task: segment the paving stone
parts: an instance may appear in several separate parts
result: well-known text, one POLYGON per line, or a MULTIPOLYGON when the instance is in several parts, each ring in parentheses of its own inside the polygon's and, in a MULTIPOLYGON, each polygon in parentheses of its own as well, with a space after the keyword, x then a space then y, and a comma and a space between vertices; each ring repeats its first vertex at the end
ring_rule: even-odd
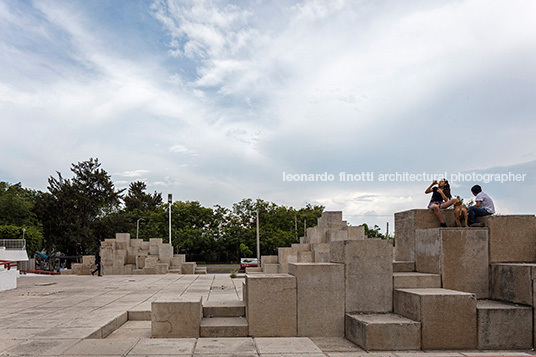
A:
POLYGON ((197 341, 194 352, 196 355, 201 354, 232 354, 253 353, 257 353, 254 341, 252 338, 244 337, 233 337, 229 338, 199 338, 197 341))
POLYGON ((274 338, 258 337, 254 339, 260 354, 265 354, 282 353, 286 354, 297 353, 305 354, 314 353, 323 353, 310 339, 305 337, 283 338, 274 338))
POLYGON ((33 340, 20 343, 4 352, 8 356, 57 356, 62 354, 81 340, 77 339, 59 339, 57 340, 33 340))
POLYGON ((141 355, 172 355, 189 354, 193 353, 196 342, 195 338, 166 339, 153 338, 155 339, 143 339, 139 341, 129 353, 129 356, 138 354, 141 355))
POLYGON ((138 341, 138 339, 132 339, 118 339, 114 340, 102 339, 86 339, 80 341, 72 347, 68 348, 63 354, 73 356, 76 355, 91 355, 95 356, 106 355, 125 355, 138 341))

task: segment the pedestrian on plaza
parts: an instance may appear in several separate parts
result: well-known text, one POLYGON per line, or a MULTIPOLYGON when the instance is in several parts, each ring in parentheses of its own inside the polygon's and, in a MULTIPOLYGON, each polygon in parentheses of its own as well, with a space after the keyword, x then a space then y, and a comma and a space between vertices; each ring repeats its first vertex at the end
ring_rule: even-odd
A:
POLYGON ((101 273, 101 259, 99 251, 98 250, 95 256, 95 261, 96 269, 90 273, 92 273, 92 274, 93 276, 95 272, 98 272, 98 276, 102 276, 101 273))

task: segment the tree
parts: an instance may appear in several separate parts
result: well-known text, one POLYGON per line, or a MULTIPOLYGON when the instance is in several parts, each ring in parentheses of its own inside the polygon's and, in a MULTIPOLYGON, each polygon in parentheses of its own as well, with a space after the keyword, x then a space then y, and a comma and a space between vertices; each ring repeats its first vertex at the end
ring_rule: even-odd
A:
POLYGON ((369 228, 369 226, 365 223, 363 223, 363 224, 365 231, 365 236, 369 238, 379 238, 384 239, 386 238, 385 235, 380 232, 380 228, 378 225, 374 225, 374 227, 373 228, 369 228))
POLYGON ((125 211, 142 210, 154 210, 163 203, 161 193, 154 192, 153 195, 147 194, 145 191, 147 187, 145 183, 141 181, 137 181, 135 182, 131 182, 129 186, 127 195, 123 198, 125 205, 125 211))
POLYGON ((116 191, 110 176, 101 166, 97 159, 90 158, 89 160, 73 164, 71 170, 74 175, 73 179, 65 179, 60 172, 57 172, 59 178, 49 177, 48 193, 41 195, 37 202, 37 209, 43 224, 43 229, 47 248, 52 251, 58 250, 70 255, 83 254, 94 250, 102 237, 96 234, 99 220, 105 216, 118 210, 122 190, 116 191))
POLYGON ((38 220, 34 210, 36 199, 40 192, 23 188, 20 182, 11 186, 8 182, 0 182, 0 225, 15 225, 23 227, 24 226, 38 226, 38 220))

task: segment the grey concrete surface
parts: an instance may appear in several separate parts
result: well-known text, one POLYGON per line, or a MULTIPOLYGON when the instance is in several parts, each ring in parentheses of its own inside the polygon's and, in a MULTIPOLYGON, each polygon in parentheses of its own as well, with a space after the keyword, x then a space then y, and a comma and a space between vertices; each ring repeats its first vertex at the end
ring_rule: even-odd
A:
POLYGON ((243 279, 231 279, 226 275, 186 275, 168 274, 162 275, 107 276, 102 277, 82 276, 28 276, 19 278, 17 289, 0 293, 0 356, 175 356, 264 356, 268 357, 283 356, 397 356, 401 357, 432 356, 530 356, 530 351, 498 351, 414 352, 403 352, 367 353, 344 338, 308 338, 304 337, 284 338, 188 338, 150 339, 151 321, 126 321, 124 317, 131 311, 143 312, 150 309, 151 302, 165 296, 202 296, 204 301, 241 301, 243 279), (106 334, 106 338, 88 338, 99 336, 106 334))

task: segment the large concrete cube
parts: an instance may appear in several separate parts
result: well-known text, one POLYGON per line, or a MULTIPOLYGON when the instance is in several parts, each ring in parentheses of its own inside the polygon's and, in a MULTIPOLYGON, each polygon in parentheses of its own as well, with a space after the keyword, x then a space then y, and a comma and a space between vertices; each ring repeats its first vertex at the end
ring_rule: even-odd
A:
POLYGON ((528 349, 532 348, 532 318, 532 307, 490 300, 480 300, 477 302, 478 320, 478 337, 479 349, 507 350, 508 349, 528 349))
POLYGON ((536 263, 498 263, 491 265, 492 276, 491 285, 491 294, 493 299, 528 305, 533 305, 534 301, 533 294, 533 280, 536 279, 536 263))
POLYGON ((146 256, 145 259, 144 267, 153 268, 155 268, 158 263, 158 256, 154 256, 150 255, 148 256, 146 256))
MULTIPOLYGON (((440 228, 440 223, 430 209, 414 209, 395 213, 395 227, 396 235, 395 260, 400 261, 415 261, 415 230, 419 229, 436 228, 440 228)), ((453 210, 440 210, 443 218, 449 227, 454 227, 455 225, 453 210)))
POLYGON ((475 349, 477 344, 476 298, 473 294, 445 289, 428 289, 396 289, 394 296, 394 312, 413 320, 421 322, 422 349, 475 349))
POLYGON ((293 263, 298 262, 298 251, 299 250, 288 247, 283 247, 285 248, 278 248, 278 259, 280 266, 280 272, 283 273, 288 273, 288 263, 295 262, 293 263))
POLYGON ((501 262, 532 262, 536 261, 536 216, 532 215, 506 215, 504 216, 488 216, 479 218, 489 229, 489 257, 490 263, 501 262))
POLYGON ((184 254, 178 254, 180 255, 175 255, 171 258, 170 265, 173 267, 180 267, 185 261, 186 263, 186 259, 184 254))
POLYGON ((488 236, 488 230, 484 228, 439 228, 437 229, 417 229, 415 241, 416 268, 417 272, 441 274, 442 286, 444 288, 474 293, 479 298, 489 298, 488 236))
POLYGON ((345 313, 344 284, 344 265, 340 264, 326 263, 289 263, 289 273, 296 277, 297 297, 297 336, 312 337, 316 336, 337 337, 344 337, 344 317, 345 313))
POLYGON ((326 234, 327 241, 328 243, 334 241, 348 240, 348 231, 346 230, 341 230, 329 230, 326 234))
POLYGON ((263 273, 270 274, 278 274, 279 272, 279 264, 271 264, 267 263, 262 265, 263 273))
POLYGON ((182 298, 161 298, 151 303, 151 330, 153 338, 192 338, 199 337, 200 327, 202 316, 202 297, 184 297, 182 298))
POLYGON ((339 228, 342 226, 342 211, 327 211, 323 212, 321 217, 318 218, 318 227, 339 228))
POLYGON ((269 256, 261 256, 261 265, 268 264, 278 264, 278 256, 276 255, 271 255, 269 256))
POLYGON ((249 334, 253 337, 292 337, 297 335, 297 322, 296 277, 285 274, 253 274, 251 275, 246 275, 246 312, 249 325, 249 334))
POLYGON ((317 262, 329 262, 331 261, 330 256, 330 244, 328 243, 322 243, 320 244, 312 244, 312 249, 314 253, 314 261, 317 262))
POLYGON ((159 247, 162 243, 162 238, 150 238, 149 241, 149 253, 152 255, 158 255, 159 253, 159 247))
POLYGON ((181 264, 181 273, 184 274, 195 274, 196 263, 194 262, 186 262, 181 264))
POLYGON ((312 244, 316 244, 327 243, 327 233, 329 230, 329 228, 324 228, 320 227, 316 226, 318 227, 313 227, 307 228, 306 243, 312 244))
POLYGON ((170 264, 171 260, 173 256, 173 246, 165 243, 163 244, 158 245, 158 252, 159 260, 164 263, 170 264))
POLYGON ((365 239, 365 230, 363 225, 359 225, 361 226, 350 226, 347 228, 348 234, 348 239, 351 240, 361 240, 365 239))
POLYGON ((392 311, 393 284, 392 280, 393 272, 393 247, 387 240, 375 239, 353 240, 331 242, 331 262, 336 263, 341 263, 345 265, 345 312, 350 313, 356 312, 365 313, 376 312, 380 313, 392 311))

